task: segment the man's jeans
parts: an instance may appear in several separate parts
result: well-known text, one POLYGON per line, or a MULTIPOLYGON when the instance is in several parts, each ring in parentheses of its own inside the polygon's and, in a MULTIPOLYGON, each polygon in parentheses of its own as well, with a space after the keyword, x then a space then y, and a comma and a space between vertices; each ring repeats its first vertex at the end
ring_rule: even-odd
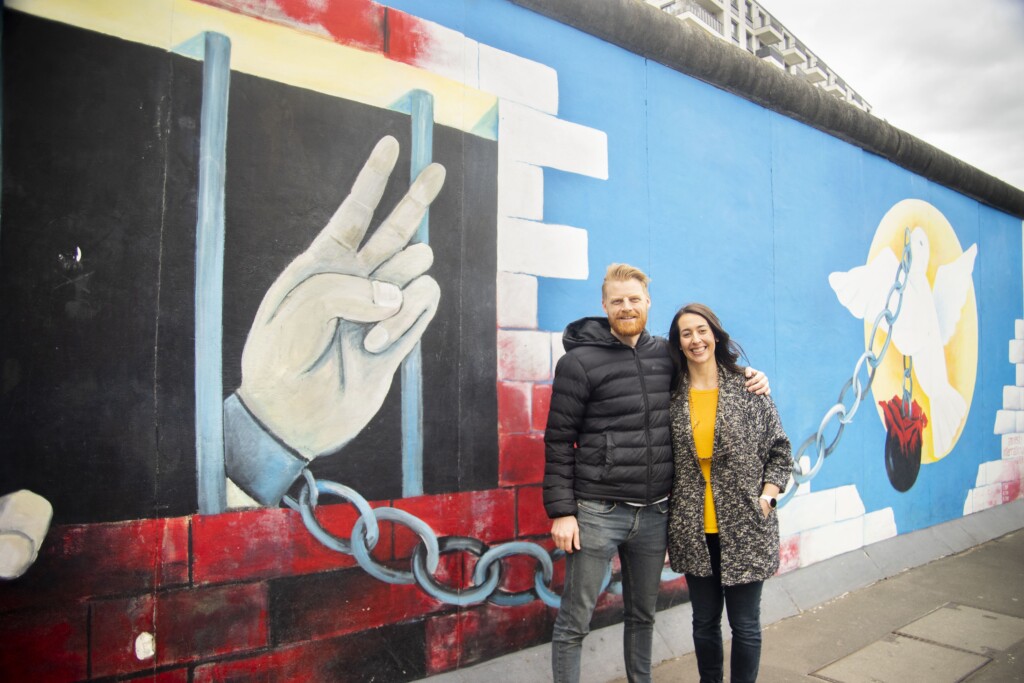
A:
POLYGON ((709 577, 686 576, 693 613, 693 640, 701 683, 720 683, 723 679, 723 641, 721 627, 723 603, 727 612, 732 636, 730 664, 732 683, 753 683, 757 679, 762 640, 760 620, 760 606, 763 581, 723 587, 720 581, 720 554, 717 534, 707 534, 714 575, 709 577))
POLYGON ((621 503, 579 500, 577 514, 581 548, 566 556, 566 574, 560 609, 553 629, 552 648, 553 675, 555 683, 575 683, 579 681, 582 641, 589 632, 591 619, 609 563, 617 551, 621 561, 624 607, 624 656, 628 680, 632 683, 651 681, 651 652, 656 603, 667 545, 667 501, 640 508, 621 503))

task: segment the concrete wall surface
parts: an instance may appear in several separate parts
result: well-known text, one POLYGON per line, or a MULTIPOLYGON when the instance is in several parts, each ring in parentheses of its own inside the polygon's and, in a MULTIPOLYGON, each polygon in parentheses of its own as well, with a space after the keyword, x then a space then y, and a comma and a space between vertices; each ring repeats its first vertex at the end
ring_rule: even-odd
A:
MULTIPOLYGON (((664 336, 677 307, 692 300, 710 304, 755 367, 764 371, 800 467, 778 512, 783 543, 778 587, 849 557, 867 557, 882 575, 923 537, 945 537, 1020 499, 1024 465, 1024 193, 702 35, 639 1, 545 2, 538 0, 8 0, 3 11, 2 196, 0 219, 0 675, 4 680, 411 680, 458 673, 518 651, 532 658, 550 639, 563 570, 541 502, 545 426, 563 327, 573 319, 601 314, 600 285, 608 263, 631 262, 652 276, 649 331, 664 336)), ((595 629, 621 622, 621 573, 614 562, 609 588, 597 604, 595 629)), ((669 622, 687 607, 685 579, 666 571, 659 602, 669 622)))

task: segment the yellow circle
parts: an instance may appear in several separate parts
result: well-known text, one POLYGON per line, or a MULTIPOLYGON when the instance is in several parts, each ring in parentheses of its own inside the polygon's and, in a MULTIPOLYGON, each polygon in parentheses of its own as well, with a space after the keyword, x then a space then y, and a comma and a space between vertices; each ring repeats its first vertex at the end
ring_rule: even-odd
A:
MULTIPOLYGON (((930 287, 934 285, 934 278, 939 267, 955 260, 964 252, 951 225, 939 210, 925 201, 907 198, 893 206, 881 220, 871 245, 867 261, 871 262, 882 249, 889 248, 899 259, 903 255, 905 230, 923 229, 929 241, 930 251, 926 276, 930 287)), ((976 299, 972 281, 954 334, 946 345, 944 351, 949 381, 965 400, 966 408, 963 420, 947 450, 941 453, 934 452, 931 422, 923 429, 921 462, 926 464, 941 460, 955 447, 970 411, 976 379, 978 355, 978 332, 976 299)), ((877 413, 884 426, 884 416, 879 403, 902 395, 904 372, 904 358, 891 343, 877 372, 872 388, 877 413)), ((913 386, 912 397, 930 419, 931 414, 929 398, 919 389, 916 375, 912 372, 913 386)), ((878 330, 872 347, 877 354, 881 351, 885 335, 878 330)), ((875 320, 865 320, 864 334, 866 346, 875 320)), ((895 308, 896 297, 892 296, 889 303, 895 308)))

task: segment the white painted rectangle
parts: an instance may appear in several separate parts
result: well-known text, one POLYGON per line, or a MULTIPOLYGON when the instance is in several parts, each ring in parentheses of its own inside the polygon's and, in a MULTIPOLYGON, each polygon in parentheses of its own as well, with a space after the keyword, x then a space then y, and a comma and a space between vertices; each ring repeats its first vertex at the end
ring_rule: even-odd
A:
POLYGON ((557 115, 558 107, 558 83, 556 70, 546 65, 481 43, 479 47, 479 88, 485 92, 492 93, 503 99, 526 105, 543 112, 557 115))
POLYGON ((829 489, 802 496, 795 496, 782 508, 778 511, 780 534, 785 536, 803 532, 814 528, 831 524, 836 521, 836 489, 829 489))
POLYGON ((538 290, 536 277, 532 276, 512 273, 498 272, 497 277, 497 325, 502 328, 514 328, 537 329, 537 320, 538 290))
POLYGON ((499 271, 512 272, 567 279, 586 279, 588 275, 588 236, 586 230, 569 226, 540 223, 512 218, 498 218, 498 254, 497 265, 499 271))
POLYGON ((1024 388, 1015 386, 1004 386, 1003 391, 1003 408, 1010 410, 1024 410, 1024 388))
POLYGON ((602 179, 608 179, 607 136, 605 132, 560 119, 528 107, 507 101, 499 101, 499 144, 512 160, 602 179))
POLYGON ((543 219, 544 195, 543 171, 540 167, 508 159, 508 154, 503 154, 499 145, 498 186, 497 207, 499 216, 539 220, 543 219))
POLYGON ((1001 454, 1003 459, 1012 458, 1024 458, 1024 434, 1018 434, 1005 434, 1001 436, 1001 454))
POLYGON ((841 520, 863 516, 866 511, 855 485, 849 485, 836 488, 836 506, 835 515, 837 520, 841 520))
POLYGON ((1009 343, 1009 361, 1012 363, 1024 363, 1024 340, 1011 340, 1009 343))
POLYGON ((994 428, 994 434, 1010 434, 1017 431, 1017 427, 1016 412, 1007 410, 997 410, 994 428))
POLYGON ((864 543, 864 522, 862 517, 848 520, 817 528, 801 534, 800 549, 800 566, 804 567, 841 554, 863 547, 864 543))
POLYGON ((498 330, 497 336, 498 348, 498 376, 499 380, 542 381, 551 379, 553 366, 551 362, 550 334, 545 332, 520 330, 498 330))
POLYGON ((895 537, 898 533, 894 515, 892 508, 886 508, 866 514, 863 519, 864 531, 864 546, 890 538, 895 537))

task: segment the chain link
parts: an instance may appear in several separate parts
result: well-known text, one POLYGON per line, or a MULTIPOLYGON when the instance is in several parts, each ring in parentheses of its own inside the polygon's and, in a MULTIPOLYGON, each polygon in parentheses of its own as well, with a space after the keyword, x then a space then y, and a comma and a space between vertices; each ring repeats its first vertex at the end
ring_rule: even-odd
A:
MULTIPOLYGON (((902 309, 905 288, 908 282, 912 259, 910 244, 910 228, 905 228, 903 250, 893 283, 888 292, 883 310, 878 313, 872 325, 865 351, 858 359, 851 377, 841 389, 837 402, 827 410, 817 430, 802 443, 794 456, 793 483, 779 501, 780 507, 788 503, 800 485, 809 482, 820 470, 826 457, 837 448, 846 424, 850 423, 873 384, 875 375, 891 344, 894 325, 902 309), (834 417, 838 422, 838 429, 831 441, 825 447, 825 433, 834 417), (808 449, 813 446, 814 463, 804 471, 801 461, 808 449), (875 353, 875 339, 880 328, 885 335, 879 352, 875 353), (846 394, 852 387, 853 393, 852 403, 847 407, 846 394), (866 365, 868 369, 866 383, 861 383, 861 375, 866 365)), ((910 396, 913 387, 911 378, 912 360, 904 356, 902 408, 905 412, 910 410, 910 396)))

